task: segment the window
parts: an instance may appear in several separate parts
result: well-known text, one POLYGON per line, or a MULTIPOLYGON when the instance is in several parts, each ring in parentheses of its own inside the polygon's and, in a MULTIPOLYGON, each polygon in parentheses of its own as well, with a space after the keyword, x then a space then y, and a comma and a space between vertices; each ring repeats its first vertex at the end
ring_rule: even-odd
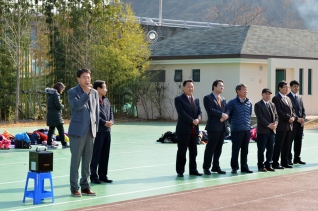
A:
POLYGON ((182 70, 175 70, 174 81, 177 82, 182 82, 182 70))
POLYGON ((301 69, 303 68, 299 69, 299 84, 300 82, 299 90, 299 94, 302 95, 303 93, 303 69, 301 69))
POLYGON ((165 70, 148 70, 146 73, 149 78, 150 82, 165 82, 165 70))
POLYGON ((312 93, 312 69, 308 69, 308 95, 311 95, 312 93))
POLYGON ((194 82, 200 82, 200 69, 193 69, 192 72, 192 78, 194 82))

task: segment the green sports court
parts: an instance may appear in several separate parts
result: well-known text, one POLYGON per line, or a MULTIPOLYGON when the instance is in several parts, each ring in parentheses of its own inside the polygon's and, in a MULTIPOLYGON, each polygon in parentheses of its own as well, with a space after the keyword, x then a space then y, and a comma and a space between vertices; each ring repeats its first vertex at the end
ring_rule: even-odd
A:
MULTIPOLYGON (((175 122, 127 122, 123 123, 116 123, 112 128, 112 142, 111 146, 108 177, 115 181, 111 184, 91 184, 91 189, 97 193, 97 197, 85 196, 78 198, 70 196, 69 181, 70 149, 60 149, 54 150, 53 176, 55 201, 53 204, 50 198, 44 199, 41 204, 33 205, 33 199, 27 197, 25 203, 22 202, 28 167, 29 149, 13 149, 0 151, 0 210, 76 210, 113 203, 117 204, 124 203, 128 200, 139 200, 141 204, 144 197, 158 197, 171 194, 186 193, 193 191, 215 188, 225 185, 230 185, 262 180, 269 178, 283 178, 289 175, 297 175, 318 170, 318 161, 317 144, 318 130, 305 130, 302 151, 302 160, 306 161, 307 165, 294 165, 294 168, 263 173, 257 172, 257 150, 256 143, 250 143, 249 149, 248 162, 250 169, 255 172, 251 174, 242 174, 239 170, 237 175, 230 174, 231 143, 225 143, 220 160, 221 169, 228 172, 224 175, 215 174, 199 176, 189 176, 187 164, 184 178, 178 178, 175 171, 175 161, 177 148, 177 144, 155 142, 166 131, 175 131, 175 122)), ((40 127, 21 127, 19 128, 0 128, 0 134, 5 129, 14 134, 24 132, 32 132, 40 127)), ((198 145, 197 163, 199 172, 202 172, 202 165, 205 145, 198 145)), ((146 207, 146 202, 143 210, 161 210, 154 207, 146 207)), ((132 206, 127 210, 141 210, 132 206)), ((179 210, 196 210, 185 207, 179 210)), ((171 207, 165 210, 178 210, 171 207)), ((107 210, 106 206, 100 210, 107 210)), ((33 184, 31 179, 29 187, 33 184)), ((31 150, 36 150, 34 145, 31 150)), ((205 126, 201 123, 201 129, 205 126)), ((64 125, 66 131, 68 125, 64 125)), ((208 210, 204 208, 199 210, 208 210)))

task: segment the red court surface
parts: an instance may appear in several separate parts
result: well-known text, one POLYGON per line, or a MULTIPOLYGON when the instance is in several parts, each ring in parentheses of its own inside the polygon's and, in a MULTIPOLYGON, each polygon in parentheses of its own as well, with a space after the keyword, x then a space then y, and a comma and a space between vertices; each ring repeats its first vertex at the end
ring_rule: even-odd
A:
POLYGON ((264 210, 279 211, 283 210, 293 211, 306 210, 314 211, 318 210, 318 170, 314 170, 305 172, 254 180, 210 187, 157 196, 102 205, 98 206, 88 207, 75 210, 110 210, 119 211, 136 210, 140 211, 147 210, 157 211, 168 210, 222 210, 226 211, 243 210, 264 210))

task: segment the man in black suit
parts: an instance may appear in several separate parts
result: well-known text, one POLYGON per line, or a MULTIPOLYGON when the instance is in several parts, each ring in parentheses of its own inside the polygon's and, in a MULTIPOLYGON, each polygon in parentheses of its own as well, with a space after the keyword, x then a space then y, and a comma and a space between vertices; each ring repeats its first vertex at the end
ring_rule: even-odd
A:
POLYGON ((254 111, 257 118, 257 136, 258 158, 258 169, 260 172, 275 171, 272 167, 272 161, 273 151, 275 140, 275 135, 278 122, 278 117, 275 105, 269 101, 272 93, 270 89, 264 88, 262 91, 262 99, 254 105, 254 111), (266 148, 266 160, 264 164, 264 152, 266 148))
POLYGON ((298 93, 299 89, 299 82, 295 80, 294 80, 290 82, 291 91, 287 96, 291 99, 295 113, 296 117, 295 116, 295 120, 293 123, 293 129, 292 133, 291 138, 289 153, 289 163, 292 164, 291 159, 292 161, 292 144, 294 141, 294 159, 293 163, 296 164, 306 164, 306 163, 302 161, 300 157, 302 144, 302 138, 305 120, 306 116, 302 98, 301 96, 295 95, 298 93))
POLYGON ((204 106, 206 110, 208 115, 208 119, 206 127, 208 135, 208 143, 207 143, 204 155, 204 161, 203 165, 204 173, 211 176, 210 166, 211 167, 212 157, 213 155, 213 163, 212 172, 216 172, 220 174, 225 174, 226 172, 221 170, 219 163, 219 159, 222 152, 222 148, 226 132, 227 123, 228 115, 226 114, 227 110, 226 102, 225 98, 220 96, 224 89, 223 80, 218 79, 213 82, 212 87, 212 93, 204 97, 204 106))
POLYGON ((275 142, 273 156, 273 168, 276 169, 292 168, 288 161, 288 155, 290 147, 290 141, 293 128, 293 123, 295 115, 292 103, 289 97, 286 96, 289 88, 286 81, 280 81, 278 85, 279 93, 273 97, 272 102, 275 104, 278 116, 278 125, 276 131, 275 142), (281 164, 280 166, 278 160, 281 155, 281 164))
POLYGON ((176 162, 176 170, 178 177, 182 177, 185 170, 186 156, 187 148, 189 148, 189 171, 191 175, 201 176, 202 174, 197 171, 196 157, 197 155, 197 143, 199 131, 199 127, 198 125, 201 119, 202 114, 199 102, 199 99, 195 99, 193 95, 194 89, 193 80, 185 80, 183 83, 183 89, 184 93, 179 96, 175 97, 175 107, 178 114, 178 120, 176 128, 176 132, 178 144, 178 148, 176 162))

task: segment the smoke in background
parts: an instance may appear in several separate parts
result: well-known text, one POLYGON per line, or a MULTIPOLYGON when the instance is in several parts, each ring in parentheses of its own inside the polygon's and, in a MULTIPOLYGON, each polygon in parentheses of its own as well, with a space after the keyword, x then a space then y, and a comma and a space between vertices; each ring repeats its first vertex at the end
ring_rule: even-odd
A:
POLYGON ((311 30, 318 31, 318 0, 293 0, 295 5, 296 9, 305 22, 308 30, 311 30))

